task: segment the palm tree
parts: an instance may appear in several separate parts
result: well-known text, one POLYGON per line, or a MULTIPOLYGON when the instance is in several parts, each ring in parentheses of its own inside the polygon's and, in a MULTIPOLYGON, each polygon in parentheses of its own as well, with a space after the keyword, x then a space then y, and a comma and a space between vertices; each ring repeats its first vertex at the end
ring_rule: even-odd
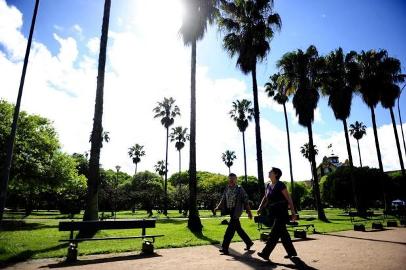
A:
POLYGON ((283 106, 284 111, 285 123, 287 134, 288 152, 291 183, 292 196, 294 200, 295 198, 294 186, 293 173, 290 142, 289 128, 286 107, 286 103, 288 100, 286 93, 287 86, 285 86, 281 76, 279 73, 270 76, 269 81, 265 85, 265 90, 268 94, 268 96, 273 98, 277 103, 283 106))
POLYGON ((359 154, 360 163, 360 167, 362 167, 362 162, 360 149, 359 145, 359 141, 365 134, 366 136, 366 126, 361 122, 356 121, 355 123, 350 125, 350 130, 349 128, 350 133, 357 141, 358 150, 359 154))
POLYGON ((249 101, 245 99, 241 100, 241 101, 237 100, 232 103, 232 110, 228 113, 230 114, 232 119, 235 121, 238 128, 242 134, 243 144, 244 161, 245 183, 247 183, 247 170, 246 159, 245 136, 245 132, 249 124, 249 121, 251 121, 254 113, 254 111, 251 106, 251 101, 249 101))
POLYGON ((362 51, 358 56, 358 61, 360 65, 360 86, 359 91, 361 94, 363 100, 367 105, 370 108, 372 121, 377 155, 379 166, 380 171, 383 172, 383 168, 380 149, 375 117, 375 112, 374 110, 380 99, 381 94, 382 82, 381 74, 379 70, 381 63, 386 54, 387 54, 385 50, 377 51, 371 50, 366 52, 362 51))
MULTIPOLYGON (((175 117, 180 115, 180 111, 178 106, 174 105, 175 101, 172 97, 168 98, 164 98, 163 102, 158 102, 158 104, 153 110, 155 114, 153 118, 161 118, 161 123, 166 129, 166 158, 165 169, 168 165, 168 148, 169 132, 169 128, 174 122, 175 117)), ((165 193, 164 202, 164 214, 167 215, 167 169, 165 173, 164 186, 165 193)))
POLYGON ((396 84, 404 81, 404 77, 400 75, 401 69, 401 65, 398 59, 386 56, 383 61, 381 70, 382 70, 384 78, 384 86, 382 89, 380 102, 384 108, 389 109, 393 126, 398 153, 401 170, 403 176, 405 176, 405 172, 401 149, 400 146, 396 124, 393 108, 395 105, 396 100, 400 94, 400 87, 396 84))
POLYGON ((166 161, 162 160, 158 161, 154 167, 155 171, 162 177, 163 176, 167 173, 166 164, 167 164, 166 161))
POLYGON ((108 37, 108 33, 110 12, 111 0, 105 0, 104 7, 104 11, 100 43, 100 50, 98 62, 98 71, 96 91, 95 109, 94 116, 91 143, 89 166, 88 191, 86 202, 86 207, 83 220, 98 220, 98 190, 100 182, 99 162, 100 158, 100 152, 102 145, 103 138, 102 136, 103 128, 102 124, 103 106, 104 84, 104 79, 106 59, 106 54, 108 37))
POLYGON ((262 153, 261 140, 257 81, 256 76, 256 63, 266 58, 266 56, 270 49, 270 41, 274 36, 275 30, 279 30, 281 26, 281 20, 278 14, 273 12, 273 0, 261 0, 231 1, 221 0, 221 14, 219 18, 219 26, 225 33, 223 40, 223 46, 229 53, 231 57, 237 55, 237 60, 236 64, 244 74, 251 73, 252 77, 253 90, 254 110, 255 127, 257 160, 258 178, 261 194, 264 194, 264 183, 262 153))
POLYGON ((334 112, 335 118, 341 120, 343 124, 349 162, 351 170, 351 175, 352 193, 356 209, 359 209, 354 177, 352 172, 353 162, 349 138, 348 134, 347 119, 350 116, 353 93, 359 85, 359 69, 358 64, 356 61, 357 53, 354 51, 349 52, 348 54, 344 55, 342 48, 338 48, 337 50, 333 51, 324 58, 324 68, 322 80, 322 94, 328 96, 328 103, 334 112))
MULTIPOLYGON (((312 160, 311 162, 310 152, 310 148, 308 143, 305 143, 302 147, 301 145, 300 151, 304 158, 305 157, 309 162, 311 166, 311 164, 312 160)), ((316 145, 313 145, 314 155, 317 156, 318 154, 318 150, 316 145)))
POLYGON ((229 169, 229 173, 230 175, 231 171, 230 169, 233 164, 233 161, 237 158, 234 151, 227 150, 223 153, 222 154, 222 160, 228 168, 229 169))
POLYGON ((129 152, 128 153, 130 157, 135 165, 135 169, 134 176, 137 172, 137 165, 141 160, 140 158, 144 156, 145 155, 145 151, 143 150, 144 146, 143 145, 135 144, 135 145, 129 148, 129 152))
POLYGON ((194 232, 201 232, 203 226, 202 225, 198 214, 197 205, 197 191, 196 168, 196 50, 197 52, 196 45, 197 41, 202 39, 206 31, 208 24, 212 23, 217 13, 217 9, 216 8, 218 0, 183 0, 185 11, 180 31, 184 44, 191 47, 191 101, 190 124, 190 148, 189 171, 189 188, 190 196, 188 226, 189 229, 194 232))
POLYGON ((6 201, 8 184, 13 156, 14 145, 18 123, 18 119, 25 79, 26 72, 28 64, 29 57, 32 40, 37 14, 39 4, 39 0, 36 0, 33 13, 27 45, 24 60, 17 99, 16 104, 14 108, 13 120, 9 137, 7 144, 7 149, 5 162, 3 166, 3 170, 1 172, 0 198, 0 226, 2 221, 6 201))
POLYGON ((305 127, 307 127, 309 139, 309 156, 311 161, 313 180, 314 178, 314 193, 319 220, 327 220, 321 204, 319 185, 317 175, 313 142, 312 123, 314 119, 314 110, 316 109, 319 98, 318 90, 320 86, 320 77, 322 62, 318 55, 316 47, 312 45, 304 53, 301 49, 294 52, 287 53, 278 61, 277 66, 282 70, 281 75, 283 79, 288 86, 287 93, 295 93, 292 102, 299 120, 299 124, 305 127))
POLYGON ((179 153, 179 174, 181 171, 181 150, 182 150, 184 146, 186 141, 189 140, 189 134, 187 134, 187 128, 182 128, 181 126, 177 126, 179 127, 172 128, 172 133, 170 134, 171 140, 171 142, 176 141, 175 146, 177 150, 179 153))

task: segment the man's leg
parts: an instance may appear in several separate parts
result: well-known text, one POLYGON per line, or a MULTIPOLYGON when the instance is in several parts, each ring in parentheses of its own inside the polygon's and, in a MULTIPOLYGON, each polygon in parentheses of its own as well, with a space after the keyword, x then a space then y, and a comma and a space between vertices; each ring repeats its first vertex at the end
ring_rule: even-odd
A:
POLYGON ((236 229, 236 219, 231 218, 225 233, 222 245, 222 250, 224 251, 228 251, 229 246, 232 239, 235 233, 236 229))
POLYGON ((244 242, 246 245, 246 249, 249 250, 249 249, 253 244, 252 240, 250 238, 247 234, 243 229, 241 226, 240 220, 238 219, 237 218, 235 228, 237 233, 244 242))

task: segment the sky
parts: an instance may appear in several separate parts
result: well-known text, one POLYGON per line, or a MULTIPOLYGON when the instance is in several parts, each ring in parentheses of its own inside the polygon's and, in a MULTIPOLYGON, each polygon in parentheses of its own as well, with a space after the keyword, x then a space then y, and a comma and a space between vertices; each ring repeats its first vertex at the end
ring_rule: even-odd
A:
MULTIPOLYGON (((158 119, 153 118, 153 108, 165 97, 173 97, 181 111, 181 117, 176 118, 174 126, 189 127, 190 112, 190 47, 185 47, 179 35, 183 8, 179 0, 112 0, 105 83, 103 125, 112 139, 102 147, 100 164, 108 170, 120 165, 122 171, 132 174, 135 167, 128 155, 128 148, 136 143, 144 145, 146 154, 138 165, 138 169, 153 171, 157 161, 165 159, 165 130, 158 119)), ((51 119, 58 133, 63 151, 70 153, 83 153, 90 150, 89 136, 92 126, 96 85, 97 65, 104 1, 100 0, 83 1, 41 0, 27 72, 21 109, 51 119)), ((304 50, 310 45, 315 45, 322 56, 341 46, 345 52, 375 49, 384 49, 402 62, 402 72, 406 73, 406 2, 401 0, 382 1, 378 0, 275 0, 274 10, 282 17, 282 28, 273 38, 269 55, 258 67, 259 102, 261 114, 261 128, 264 174, 272 167, 280 167, 283 172, 282 180, 290 179, 287 146, 283 108, 266 96, 263 86, 271 75, 277 72, 276 63, 284 53, 298 49, 304 50)), ((209 27, 204 39, 197 44, 197 170, 228 174, 228 169, 221 160, 221 154, 226 150, 235 151, 237 157, 231 169, 239 175, 244 175, 242 143, 242 136, 229 114, 232 102, 239 99, 253 100, 251 76, 242 74, 222 46, 222 34, 215 25, 209 27)), ((0 0, 0 69, 1 79, 0 98, 15 103, 35 0, 0 0)), ((347 158, 342 122, 335 119, 325 97, 320 97, 313 127, 314 141, 319 151, 316 161, 318 165, 325 155, 337 154, 342 162, 347 158)), ((300 147, 308 141, 307 130, 298 124, 293 106, 289 101, 287 105, 291 142, 294 180, 311 179, 310 164, 300 153, 300 147)), ((375 111, 384 170, 398 170, 400 166, 389 111, 378 105, 375 111)), ((348 124, 361 120, 367 127, 367 134, 360 142, 363 166, 378 167, 369 107, 364 104, 359 96, 354 96, 348 124)), ((247 168, 249 175, 257 176, 254 121, 246 130, 247 168)), ((169 146, 169 175, 178 171, 178 155, 173 142, 169 146)), ((359 166, 359 161, 356 140, 350 137, 354 165, 359 166)), ((182 151, 182 170, 188 169, 188 143, 182 151)), ((400 98, 402 120, 406 119, 406 98, 404 93, 400 98)), ((399 121, 396 107, 396 118, 399 136, 401 138, 399 121)))

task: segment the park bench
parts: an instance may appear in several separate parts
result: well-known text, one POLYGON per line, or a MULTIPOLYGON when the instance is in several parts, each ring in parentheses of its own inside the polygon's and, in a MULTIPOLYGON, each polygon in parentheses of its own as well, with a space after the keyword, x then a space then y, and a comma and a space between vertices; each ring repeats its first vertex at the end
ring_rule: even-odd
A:
MULTIPOLYGON (((289 221, 287 224, 287 228, 293 228, 294 230, 294 237, 296 238, 300 238, 305 239, 307 236, 306 232, 310 229, 308 228, 312 228, 314 234, 316 231, 314 224, 299 224, 298 222, 294 221, 289 221), (304 228, 305 229, 300 229, 300 228, 304 228)), ((272 229, 272 228, 265 225, 262 221, 262 217, 260 216, 255 216, 254 218, 254 222, 257 223, 257 230, 261 232, 261 240, 266 240, 267 236, 267 235, 263 233, 268 232, 272 229)))
POLYGON ((146 228, 155 228, 156 223, 156 219, 141 219, 137 220, 127 220, 105 221, 77 221, 59 222, 59 231, 70 231, 69 239, 58 240, 61 242, 69 242, 67 261, 75 261, 77 258, 77 247, 79 242, 88 241, 110 240, 129 239, 143 239, 142 251, 145 253, 153 253, 153 245, 156 237, 160 237, 165 235, 150 235, 146 234, 146 228), (142 229, 141 235, 133 236, 96 238, 80 237, 82 238, 74 237, 74 231, 93 232, 100 230, 108 230, 110 229, 118 230, 121 229, 142 229))

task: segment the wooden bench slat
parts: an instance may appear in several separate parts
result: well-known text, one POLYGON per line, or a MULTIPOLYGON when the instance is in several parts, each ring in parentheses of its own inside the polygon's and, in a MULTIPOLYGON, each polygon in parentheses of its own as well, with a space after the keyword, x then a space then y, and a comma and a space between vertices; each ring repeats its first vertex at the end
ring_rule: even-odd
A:
POLYGON ((156 220, 154 219, 147 219, 143 220, 127 220, 105 221, 81 221, 59 222, 59 231, 66 231, 87 230, 97 230, 116 229, 120 229, 155 228, 156 220))
POLYGON ((59 240, 59 242, 76 242, 87 241, 112 240, 129 239, 148 238, 152 238, 161 237, 165 235, 145 235, 143 236, 137 236, 119 237, 115 237, 97 238, 83 238, 73 239, 71 240, 67 239, 59 240))

